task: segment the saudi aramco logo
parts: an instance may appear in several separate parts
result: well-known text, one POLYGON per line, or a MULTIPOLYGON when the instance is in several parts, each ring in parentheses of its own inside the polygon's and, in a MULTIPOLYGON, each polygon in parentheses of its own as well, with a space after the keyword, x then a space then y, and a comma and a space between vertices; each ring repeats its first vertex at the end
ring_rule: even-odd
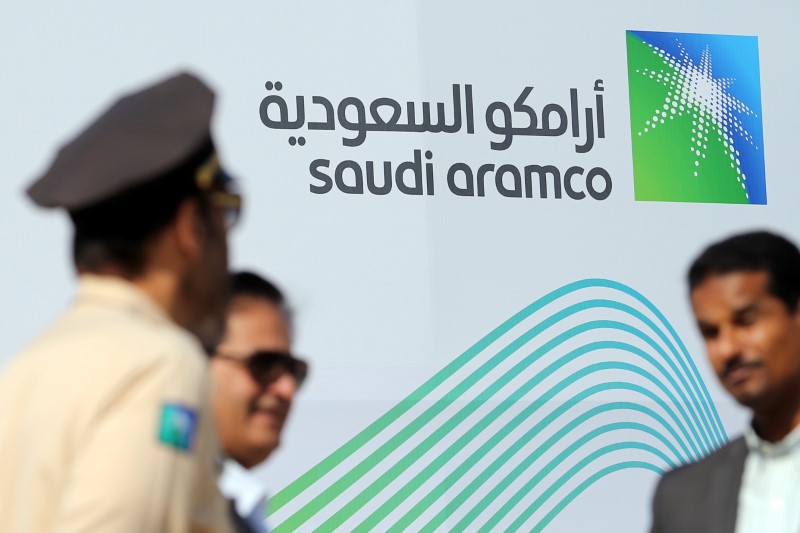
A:
POLYGON ((657 201, 767 204, 766 191, 758 50, 757 37, 631 31, 627 32, 627 45, 635 192, 636 200, 657 201))

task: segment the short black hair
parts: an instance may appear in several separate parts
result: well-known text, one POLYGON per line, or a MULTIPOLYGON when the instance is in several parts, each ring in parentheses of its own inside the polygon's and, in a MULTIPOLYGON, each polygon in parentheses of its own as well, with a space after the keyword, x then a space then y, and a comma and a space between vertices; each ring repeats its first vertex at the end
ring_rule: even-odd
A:
POLYGON ((755 231, 732 236, 709 246, 693 262, 688 272, 688 280, 690 292, 711 275, 731 273, 741 271, 765 271, 769 277, 768 291, 774 296, 782 300, 790 311, 796 310, 800 299, 800 252, 794 244, 782 236, 766 231, 755 231))
POLYGON ((146 244, 173 221, 182 202, 192 197, 199 203, 200 213, 207 226, 211 228, 211 208, 208 199, 197 186, 195 176, 198 166, 213 153, 213 145, 210 139, 181 163, 158 178, 135 187, 99 204, 69 212, 74 225, 73 248, 73 260, 79 270, 93 271, 112 264, 122 269, 126 274, 135 276, 141 273, 146 263, 146 244))
POLYGON ((231 298, 238 296, 250 296, 263 298, 277 305, 283 305, 285 302, 285 297, 278 287, 271 282, 259 275, 249 271, 233 272, 230 277, 231 286, 230 293, 231 298))
POLYGON ((233 272, 230 276, 230 299, 232 300, 237 297, 242 296, 261 298, 275 305, 284 315, 291 328, 293 315, 291 310, 283 293, 277 286, 263 277, 250 271, 233 272))

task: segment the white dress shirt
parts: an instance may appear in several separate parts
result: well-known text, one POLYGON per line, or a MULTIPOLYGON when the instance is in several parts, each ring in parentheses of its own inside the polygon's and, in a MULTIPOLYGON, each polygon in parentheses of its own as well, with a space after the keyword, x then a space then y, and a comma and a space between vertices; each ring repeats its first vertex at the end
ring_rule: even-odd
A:
POLYGON ((751 427, 745 432, 745 438, 748 448, 748 454, 745 462, 741 488, 739 492, 736 533, 800 533, 800 427, 797 427, 780 442, 772 443, 762 440, 751 427))
POLYGON ((268 500, 268 494, 264 485, 251 471, 245 468, 235 461, 227 458, 223 463, 223 470, 219 480, 219 490, 225 497, 233 502, 237 512, 250 526, 256 533, 270 533, 265 521, 266 508, 268 500))

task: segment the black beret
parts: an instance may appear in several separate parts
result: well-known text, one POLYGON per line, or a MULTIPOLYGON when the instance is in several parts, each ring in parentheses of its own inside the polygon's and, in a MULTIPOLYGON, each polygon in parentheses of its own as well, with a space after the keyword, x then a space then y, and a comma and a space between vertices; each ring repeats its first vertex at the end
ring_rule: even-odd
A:
POLYGON ((210 123, 214 105, 214 94, 199 78, 187 73, 181 73, 118 100, 75 138, 61 148, 47 171, 29 187, 27 194, 37 204, 44 207, 58 207, 74 211, 98 205, 124 192, 167 175, 210 144, 210 123))

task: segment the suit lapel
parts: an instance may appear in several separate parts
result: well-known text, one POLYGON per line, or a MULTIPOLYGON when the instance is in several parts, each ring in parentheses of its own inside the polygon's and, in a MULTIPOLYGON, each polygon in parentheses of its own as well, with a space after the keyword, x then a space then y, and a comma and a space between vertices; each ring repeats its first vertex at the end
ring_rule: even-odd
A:
POLYGON ((711 492, 709 496, 709 505, 707 510, 709 521, 709 528, 708 533, 735 533, 738 504, 738 500, 747 452, 745 440, 741 437, 731 443, 726 452, 727 457, 723 458, 715 463, 713 472, 711 474, 711 492))
POLYGON ((231 519, 232 524, 234 528, 234 533, 254 533, 252 528, 244 518, 240 516, 236 510, 234 501, 230 499, 229 504, 229 511, 231 519))

